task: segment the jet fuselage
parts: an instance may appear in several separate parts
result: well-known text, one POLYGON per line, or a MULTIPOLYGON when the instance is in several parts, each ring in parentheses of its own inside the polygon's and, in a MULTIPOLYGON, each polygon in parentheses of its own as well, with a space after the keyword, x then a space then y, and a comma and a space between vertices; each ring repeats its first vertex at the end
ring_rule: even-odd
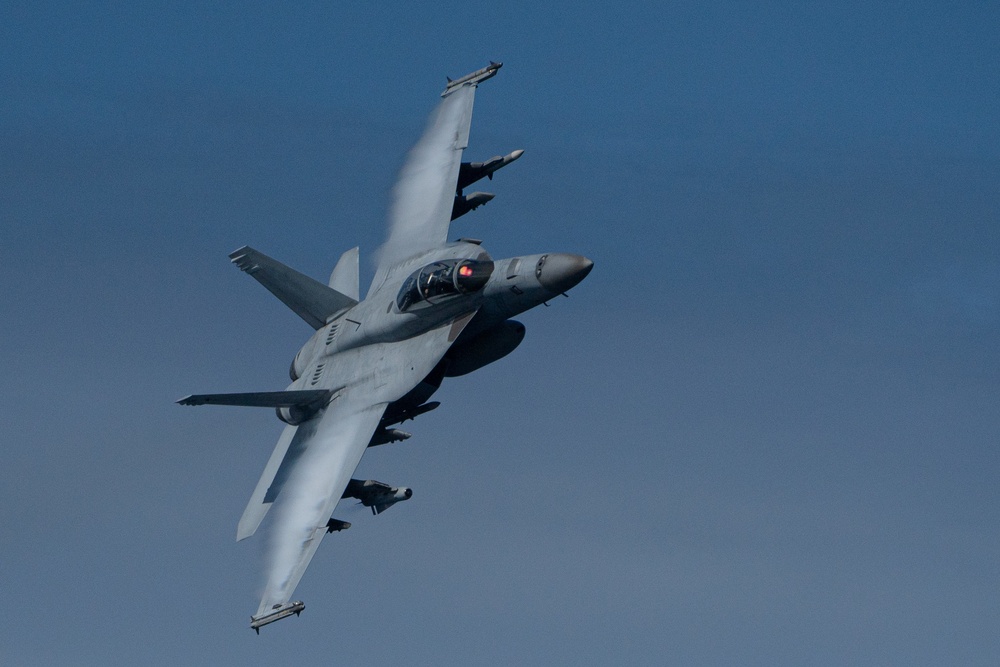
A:
POLYGON ((467 314, 476 313, 457 339, 461 342, 469 340, 518 314, 545 302, 579 283, 590 271, 593 262, 580 256, 559 253, 532 255, 493 261, 482 247, 475 243, 460 242, 414 256, 395 271, 363 301, 338 316, 315 333, 296 355, 292 365, 293 383, 288 389, 306 388, 310 382, 311 370, 328 358, 343 352, 368 345, 408 339, 467 314), (469 294, 456 294, 411 310, 400 311, 399 293, 413 273, 430 264, 449 260, 472 260, 492 263, 492 271, 483 287, 469 294))

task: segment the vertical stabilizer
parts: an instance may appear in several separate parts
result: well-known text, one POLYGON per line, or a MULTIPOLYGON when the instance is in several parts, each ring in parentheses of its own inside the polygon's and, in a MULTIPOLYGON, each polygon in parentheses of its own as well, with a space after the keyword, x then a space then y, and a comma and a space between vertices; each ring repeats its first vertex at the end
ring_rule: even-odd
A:
POLYGON ((337 291, 350 297, 356 301, 359 301, 359 247, 355 247, 342 254, 330 277, 329 286, 337 291))

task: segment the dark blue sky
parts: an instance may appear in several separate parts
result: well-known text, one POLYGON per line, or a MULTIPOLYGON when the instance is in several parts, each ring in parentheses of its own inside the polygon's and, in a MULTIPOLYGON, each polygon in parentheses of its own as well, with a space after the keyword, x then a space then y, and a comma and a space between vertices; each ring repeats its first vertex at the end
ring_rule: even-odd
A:
POLYGON ((237 664, 395 661, 407 664, 994 664, 998 652, 1000 335, 1000 13, 993 3, 570 3, 300 4, 284 7, 171 3, 116 5, 11 2, 0 9, 0 262, 0 387, 6 416, 2 430, 0 569, 9 612, 0 632, 3 664, 237 664), (479 90, 468 159, 526 149, 525 156, 488 184, 497 199, 456 223, 453 235, 478 237, 495 257, 550 251, 580 252, 596 260, 594 273, 567 298, 524 315, 527 339, 508 359, 442 387, 442 408, 413 422, 411 441, 368 452, 358 475, 413 487, 414 499, 376 518, 349 506, 337 512, 355 527, 325 542, 298 589, 308 611, 256 636, 246 627, 260 589, 264 540, 235 543, 235 525, 282 426, 269 411, 180 408, 171 402, 187 393, 283 389, 289 360, 312 330, 228 262, 227 253, 246 243, 323 280, 342 251, 360 244, 366 284, 396 174, 445 82, 493 59, 506 66, 479 90))

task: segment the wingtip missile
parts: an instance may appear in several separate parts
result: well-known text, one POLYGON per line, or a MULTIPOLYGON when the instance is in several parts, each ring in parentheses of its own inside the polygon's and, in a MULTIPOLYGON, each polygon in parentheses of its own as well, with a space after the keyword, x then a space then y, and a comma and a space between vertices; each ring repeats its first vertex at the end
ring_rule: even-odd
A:
POLYGON ((470 84, 475 85, 496 75, 497 71, 503 66, 503 62, 492 62, 486 67, 454 80, 448 78, 448 82, 445 90, 442 94, 442 98, 454 89, 464 84, 470 84))
POLYGON ((258 635, 263 626, 293 615, 299 615, 304 609, 304 603, 300 601, 283 604, 276 604, 269 613, 258 616, 251 616, 251 622, 250 627, 256 631, 258 635))

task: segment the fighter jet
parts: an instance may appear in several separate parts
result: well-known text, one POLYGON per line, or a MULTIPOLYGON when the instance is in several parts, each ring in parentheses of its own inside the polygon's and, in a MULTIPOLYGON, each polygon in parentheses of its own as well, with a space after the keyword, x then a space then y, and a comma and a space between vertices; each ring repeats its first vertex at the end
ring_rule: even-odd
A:
POLYGON ((283 391, 192 395, 177 401, 184 405, 225 405, 271 407, 286 425, 239 522, 237 541, 253 536, 271 508, 275 507, 268 579, 258 610, 250 619, 253 630, 304 610, 304 603, 290 599, 325 534, 350 528, 350 523, 332 517, 341 498, 356 498, 376 515, 413 495, 409 488, 351 478, 367 447, 408 439, 411 434, 393 427, 439 406, 429 400, 445 378, 467 374, 510 354, 522 341, 526 328, 510 318, 567 292, 587 276, 594 263, 579 254, 551 253, 493 259, 478 240, 463 238, 449 243, 450 222, 494 197, 486 193, 463 194, 463 189, 521 157, 521 150, 480 162, 461 162, 469 137, 475 92, 479 84, 496 75, 502 63, 495 63, 448 83, 424 133, 406 161, 393 194, 387 242, 380 249, 375 276, 364 299, 359 298, 359 248, 350 249, 340 257, 327 284, 314 280, 251 248, 243 247, 229 255, 234 263, 269 290, 316 331, 290 363, 291 384, 283 391))

